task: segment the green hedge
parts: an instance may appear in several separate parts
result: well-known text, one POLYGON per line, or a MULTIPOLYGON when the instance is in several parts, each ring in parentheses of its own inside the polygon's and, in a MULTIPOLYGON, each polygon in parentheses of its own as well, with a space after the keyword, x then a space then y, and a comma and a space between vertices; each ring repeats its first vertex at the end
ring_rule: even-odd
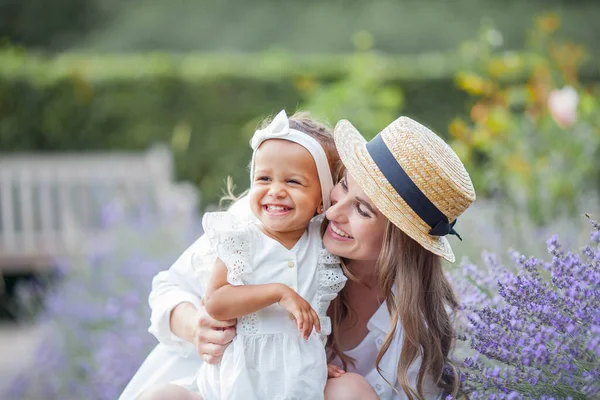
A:
MULTIPOLYGON (((294 58, 285 54, 223 56, 201 55, 184 56, 160 54, 126 55, 69 54, 51 58, 11 50, 0 53, 0 151, 55 151, 93 149, 144 149, 157 140, 172 144, 176 160, 178 178, 194 181, 202 189, 205 205, 217 201, 226 176, 232 175, 240 188, 246 187, 248 179, 245 167, 250 156, 248 142, 259 119, 285 108, 290 112, 303 103, 302 81, 307 79, 322 82, 337 80, 345 74, 345 56, 294 58)), ((453 74, 461 65, 451 56, 425 55, 414 57, 381 57, 381 68, 388 82, 401 88, 405 98, 405 107, 397 112, 416 118, 444 135, 452 117, 465 112, 466 95, 453 86, 453 74)))

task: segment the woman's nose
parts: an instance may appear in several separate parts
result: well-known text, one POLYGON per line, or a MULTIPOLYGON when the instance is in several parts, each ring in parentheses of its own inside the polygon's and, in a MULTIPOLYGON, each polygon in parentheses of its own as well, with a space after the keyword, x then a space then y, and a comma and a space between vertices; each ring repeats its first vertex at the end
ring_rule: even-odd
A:
POLYGON ((347 216, 344 210, 344 203, 340 202, 334 201, 330 207, 326 210, 325 215, 328 220, 338 222, 346 222, 347 216))

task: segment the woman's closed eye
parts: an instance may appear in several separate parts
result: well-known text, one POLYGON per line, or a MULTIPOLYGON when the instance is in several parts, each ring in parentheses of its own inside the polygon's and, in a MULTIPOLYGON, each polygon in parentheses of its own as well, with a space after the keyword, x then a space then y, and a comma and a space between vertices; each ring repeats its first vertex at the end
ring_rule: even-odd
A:
POLYGON ((355 206, 357 211, 360 215, 364 217, 371 218, 371 215, 363 210, 360 202, 356 202, 355 206))
POLYGON ((345 193, 349 192, 348 191, 348 188, 346 180, 346 178, 345 177, 340 180, 340 184, 345 193))
MULTIPOLYGON (((356 200, 355 199, 354 206, 361 217, 371 218, 371 216, 368 212, 364 210, 362 205, 360 201, 356 200)), ((348 187, 346 177, 345 177, 340 180, 340 185, 341 185, 344 192, 348 194, 348 187)))

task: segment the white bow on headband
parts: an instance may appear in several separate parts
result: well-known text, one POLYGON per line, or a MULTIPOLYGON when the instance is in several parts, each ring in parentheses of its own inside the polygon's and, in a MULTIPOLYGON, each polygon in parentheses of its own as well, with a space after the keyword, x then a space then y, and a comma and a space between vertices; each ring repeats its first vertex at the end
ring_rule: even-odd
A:
POLYGON ((282 138, 290 133, 289 122, 285 110, 283 110, 277 114, 277 115, 270 123, 266 128, 262 129, 257 129, 250 142, 252 150, 256 150, 261 143, 267 139, 282 138))
POLYGON ((330 193, 333 188, 333 181, 326 154, 320 143, 315 139, 305 133, 295 129, 290 129, 288 119, 285 110, 281 110, 266 128, 262 129, 256 130, 250 142, 253 153, 251 167, 251 182, 253 181, 254 171, 254 159, 256 151, 263 142, 269 139, 282 139, 297 143, 307 149, 310 153, 315 161, 321 187, 323 202, 323 206, 325 210, 330 206, 330 193))

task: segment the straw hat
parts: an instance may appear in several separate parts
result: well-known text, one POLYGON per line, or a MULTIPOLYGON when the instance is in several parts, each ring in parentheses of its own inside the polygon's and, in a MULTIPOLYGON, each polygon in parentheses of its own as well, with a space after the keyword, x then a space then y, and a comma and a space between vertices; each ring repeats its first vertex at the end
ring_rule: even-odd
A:
POLYGON ((475 199, 475 192, 470 178, 464 166, 456 154, 443 140, 430 130, 417 122, 407 117, 400 117, 389 125, 368 143, 353 125, 347 120, 341 120, 335 127, 334 136, 337 149, 344 164, 348 171, 379 210, 395 225, 425 248, 451 262, 455 262, 455 256, 445 235, 452 234, 459 236, 453 228, 457 218, 475 199))

